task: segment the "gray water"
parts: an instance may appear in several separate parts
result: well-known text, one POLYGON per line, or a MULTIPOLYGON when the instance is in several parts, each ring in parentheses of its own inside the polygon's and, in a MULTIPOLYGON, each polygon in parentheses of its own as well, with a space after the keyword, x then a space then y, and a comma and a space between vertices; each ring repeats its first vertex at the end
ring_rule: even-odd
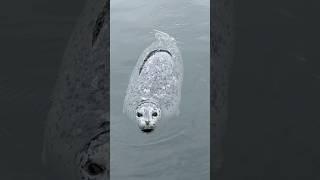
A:
POLYGON ((111 0, 110 39, 110 73, 111 133, 110 139, 111 143, 111 180, 120 180, 209 180, 210 134, 209 121, 210 117, 209 104, 209 82, 210 66, 209 40, 210 35, 209 18, 209 0, 160 0, 156 1, 144 0, 111 0), (128 119, 122 112, 122 106, 131 73, 139 56, 145 48, 151 44, 154 39, 154 29, 160 30, 169 34, 177 40, 182 56, 184 64, 184 77, 179 117, 165 122, 161 122, 154 132, 147 134, 142 133, 135 122, 128 119))

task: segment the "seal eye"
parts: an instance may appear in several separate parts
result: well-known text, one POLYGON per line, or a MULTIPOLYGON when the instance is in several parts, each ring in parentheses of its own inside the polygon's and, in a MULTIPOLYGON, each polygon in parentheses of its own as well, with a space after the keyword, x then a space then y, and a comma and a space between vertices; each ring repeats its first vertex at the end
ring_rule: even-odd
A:
POLYGON ((157 112, 153 112, 152 115, 154 117, 156 117, 158 115, 157 112))
POLYGON ((137 113, 137 117, 142 117, 142 113, 138 112, 137 113))

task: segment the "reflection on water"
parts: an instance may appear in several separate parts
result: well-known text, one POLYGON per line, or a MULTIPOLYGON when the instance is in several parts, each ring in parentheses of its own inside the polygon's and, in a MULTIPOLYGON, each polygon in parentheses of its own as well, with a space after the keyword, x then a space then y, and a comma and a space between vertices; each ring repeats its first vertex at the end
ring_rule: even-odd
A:
POLYGON ((126 1, 122 0, 112 0, 111 5, 111 45, 110 49, 111 57, 111 139, 111 180, 182 180, 194 179, 209 180, 209 98, 209 15, 209 0, 161 0, 157 1, 137 0, 126 1), (135 122, 129 120, 122 112, 123 101, 130 76, 140 54, 154 39, 154 29, 164 31, 171 35, 177 40, 184 62, 184 77, 179 117, 168 121, 160 122, 159 126, 153 133, 147 134, 141 133, 135 122))

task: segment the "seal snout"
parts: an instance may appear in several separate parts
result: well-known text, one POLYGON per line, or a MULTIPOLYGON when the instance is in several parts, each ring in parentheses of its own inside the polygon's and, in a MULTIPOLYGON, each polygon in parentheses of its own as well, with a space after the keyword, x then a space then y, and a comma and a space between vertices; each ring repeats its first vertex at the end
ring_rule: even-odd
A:
POLYGON ((154 131, 155 127, 154 123, 153 125, 152 122, 149 120, 145 120, 144 123, 144 125, 140 125, 139 127, 141 131, 145 133, 149 133, 153 131, 154 131))

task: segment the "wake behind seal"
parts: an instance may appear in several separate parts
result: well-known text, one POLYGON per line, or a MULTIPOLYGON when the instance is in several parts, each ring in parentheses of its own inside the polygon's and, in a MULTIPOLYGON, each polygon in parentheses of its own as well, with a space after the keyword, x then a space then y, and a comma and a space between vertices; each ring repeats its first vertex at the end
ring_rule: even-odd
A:
POLYGON ((155 36, 155 41, 150 46, 146 48, 140 56, 132 72, 129 82, 125 98, 124 100, 123 111, 130 119, 136 120, 140 129, 144 132, 148 133, 154 130, 160 120, 165 119, 169 119, 179 114, 179 108, 181 97, 181 89, 183 78, 183 65, 182 58, 175 39, 166 33, 160 31, 156 31, 155 36))

